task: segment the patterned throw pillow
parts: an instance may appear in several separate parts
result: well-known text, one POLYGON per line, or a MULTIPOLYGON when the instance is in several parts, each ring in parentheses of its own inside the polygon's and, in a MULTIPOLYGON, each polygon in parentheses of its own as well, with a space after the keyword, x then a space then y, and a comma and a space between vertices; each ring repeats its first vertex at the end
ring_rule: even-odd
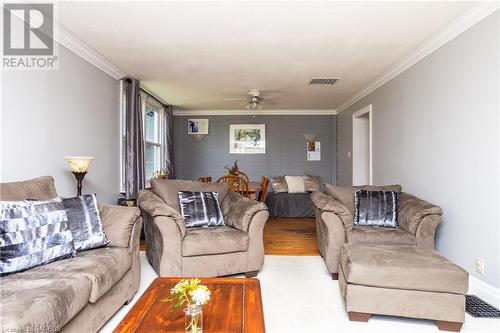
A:
POLYGON ((109 243, 109 241, 104 233, 99 213, 98 206, 95 194, 86 194, 78 197, 63 199, 63 203, 66 210, 70 228, 73 235, 75 249, 78 251, 86 250, 104 246, 109 243))
POLYGON ((306 192, 305 189, 305 177, 303 176, 285 176, 286 184, 287 182, 288 192, 291 193, 302 193, 306 192))
POLYGON ((224 220, 218 200, 218 192, 203 192, 179 191, 178 193, 180 210, 185 222, 187 228, 196 227, 201 227, 224 226, 224 220))
POLYGON ((61 259, 74 257, 76 252, 74 248, 72 235, 64 206, 59 198, 53 200, 43 201, 6 201, 0 202, 0 276, 22 271, 34 267, 46 264, 61 259))
POLYGON ((356 190, 354 202, 355 209, 354 220, 354 225, 383 227, 398 228, 397 217, 397 212, 398 208, 397 204, 398 198, 398 192, 394 191, 378 191, 356 190))
POLYGON ((320 190, 320 177, 318 176, 305 175, 305 191, 308 192, 315 192, 320 190))
POLYGON ((284 193, 288 192, 288 188, 287 183, 285 179, 285 176, 274 176, 276 177, 271 177, 270 180, 271 186, 274 193, 284 193))

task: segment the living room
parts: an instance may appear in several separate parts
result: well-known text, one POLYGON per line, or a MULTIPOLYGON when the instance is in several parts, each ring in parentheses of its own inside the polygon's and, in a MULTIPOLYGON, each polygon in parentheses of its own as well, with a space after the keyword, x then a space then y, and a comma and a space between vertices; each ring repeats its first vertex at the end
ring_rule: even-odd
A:
POLYGON ((77 332, 304 332, 315 331, 368 332, 388 331, 429 332, 439 330, 470 332, 499 332, 500 324, 500 2, 445 1, 344 2, 332 1, 5 1, 2 28, 0 210, 0 327, 5 332, 52 331, 77 332))

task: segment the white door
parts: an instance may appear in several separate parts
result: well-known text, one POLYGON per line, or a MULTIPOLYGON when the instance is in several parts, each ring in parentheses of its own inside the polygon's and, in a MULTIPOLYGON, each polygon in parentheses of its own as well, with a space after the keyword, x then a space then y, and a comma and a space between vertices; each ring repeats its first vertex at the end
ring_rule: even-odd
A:
POLYGON ((366 107, 358 111, 353 114, 353 151, 352 158, 353 168, 352 166, 353 174, 353 185, 372 185, 372 106, 371 104, 366 107))

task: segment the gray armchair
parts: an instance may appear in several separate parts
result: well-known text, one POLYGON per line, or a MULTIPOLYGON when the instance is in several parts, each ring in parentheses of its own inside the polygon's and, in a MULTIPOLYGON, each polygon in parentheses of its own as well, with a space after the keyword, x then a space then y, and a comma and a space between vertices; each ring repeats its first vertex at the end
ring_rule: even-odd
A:
POLYGON ((372 244, 399 245, 415 246, 427 249, 434 249, 434 239, 436 230, 441 220, 442 211, 440 207, 427 202, 402 191, 398 199, 398 220, 399 228, 382 228, 358 226, 353 225, 353 198, 355 189, 379 190, 374 186, 348 187, 342 187, 325 184, 325 192, 312 192, 311 199, 315 208, 317 240, 318 248, 333 279, 338 279, 339 248, 345 243, 372 244), (339 197, 338 192, 344 194, 339 197))
POLYGON ((211 277, 245 273, 247 277, 256 276, 263 265, 264 260, 263 229, 268 217, 267 207, 262 203, 246 198, 240 195, 229 191, 227 184, 219 183, 204 183, 196 181, 153 179, 151 190, 141 190, 138 195, 138 202, 143 214, 146 243, 146 254, 149 261, 160 276, 196 276, 211 277), (226 226, 206 228, 186 228, 183 218, 180 213, 178 198, 178 191, 214 191, 219 193, 219 199, 226 226))

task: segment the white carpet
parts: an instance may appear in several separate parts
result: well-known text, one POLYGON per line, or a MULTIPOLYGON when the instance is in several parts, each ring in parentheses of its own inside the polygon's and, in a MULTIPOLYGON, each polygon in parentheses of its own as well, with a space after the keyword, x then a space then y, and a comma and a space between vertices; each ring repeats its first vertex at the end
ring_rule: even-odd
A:
MULTIPOLYGON (((338 283, 331 279, 320 256, 266 256, 265 264, 258 277, 261 283, 266 329, 267 333, 348 332, 420 333, 439 332, 433 321, 417 320, 384 316, 372 316, 368 323, 358 323, 349 321, 340 295, 338 283)), ((131 304, 122 307, 108 323, 102 328, 101 332, 107 333, 113 330, 157 275, 145 258, 145 253, 141 252, 142 275, 139 291, 131 304)), ((476 319, 466 314, 466 321, 462 329, 463 333, 494 333, 500 332, 500 319, 476 319)))

